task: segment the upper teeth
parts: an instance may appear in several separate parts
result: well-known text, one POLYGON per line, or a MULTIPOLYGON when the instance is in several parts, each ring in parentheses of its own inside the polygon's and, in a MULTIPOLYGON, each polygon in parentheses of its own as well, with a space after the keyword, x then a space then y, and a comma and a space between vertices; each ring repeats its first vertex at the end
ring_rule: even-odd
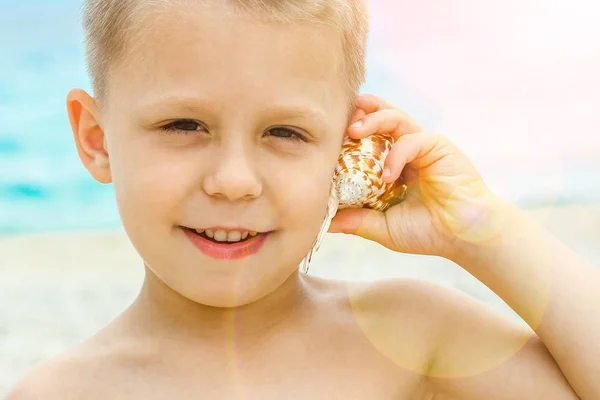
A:
POLYGON ((252 236, 256 236, 258 232, 250 231, 231 231, 227 232, 223 230, 218 230, 214 231, 209 229, 205 230, 196 230, 198 234, 205 233, 209 237, 217 241, 226 242, 235 242, 246 239, 248 235, 252 236))

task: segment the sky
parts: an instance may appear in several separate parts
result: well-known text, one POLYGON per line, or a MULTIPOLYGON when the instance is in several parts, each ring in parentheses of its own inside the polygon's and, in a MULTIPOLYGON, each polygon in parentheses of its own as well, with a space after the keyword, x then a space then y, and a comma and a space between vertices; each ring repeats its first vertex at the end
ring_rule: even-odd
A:
POLYGON ((546 179, 550 191, 569 190, 569 184, 588 185, 597 191, 600 186, 600 37, 600 2, 593 0, 451 0, 390 1, 370 1, 374 25, 372 33, 372 61, 383 69, 389 82, 388 95, 409 112, 422 117, 428 129, 448 136, 464 150, 485 175, 489 175, 497 186, 511 185, 510 180, 546 179))

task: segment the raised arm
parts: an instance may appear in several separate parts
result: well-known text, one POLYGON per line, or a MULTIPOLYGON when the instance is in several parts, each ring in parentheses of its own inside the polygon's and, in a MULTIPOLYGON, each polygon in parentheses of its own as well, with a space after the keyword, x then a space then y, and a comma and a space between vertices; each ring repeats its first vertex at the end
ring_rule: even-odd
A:
POLYGON ((365 209, 341 209, 332 222, 330 231, 354 234, 379 243, 395 251, 444 257, 457 263, 491 289, 522 317, 531 329, 522 329, 455 293, 439 299, 439 309, 431 310, 447 318, 430 371, 430 383, 441 393, 463 399, 569 399, 578 397, 585 400, 600 400, 600 271, 569 249, 519 209, 499 199, 492 193, 468 158, 444 136, 424 132, 420 125, 400 110, 375 96, 363 95, 358 100, 354 119, 362 122, 349 127, 348 136, 358 139, 378 132, 392 135, 397 141, 385 161, 388 181, 400 180, 408 185, 408 194, 403 202, 383 212, 365 209))
POLYGON ((470 306, 467 312, 465 308, 453 307, 451 313, 461 314, 453 321, 466 321, 460 324, 448 322, 448 330, 456 335, 453 345, 440 345, 433 375, 443 375, 444 371, 465 365, 465 361, 459 359, 459 354, 487 354, 498 359, 508 356, 505 363, 484 373, 464 379, 452 380, 434 379, 435 384, 442 392, 451 392, 462 398, 529 398, 534 392, 544 399, 562 399, 579 398, 589 400, 600 399, 600 270, 569 249, 519 209, 505 203, 494 215, 494 228, 481 224, 476 229, 492 229, 498 233, 484 243, 465 243, 453 260, 496 293, 528 323, 531 333, 501 323, 499 319, 485 312, 483 307, 470 306), (494 394, 485 395, 486 388, 493 390, 494 394), (506 397, 510 391, 514 397, 506 397))

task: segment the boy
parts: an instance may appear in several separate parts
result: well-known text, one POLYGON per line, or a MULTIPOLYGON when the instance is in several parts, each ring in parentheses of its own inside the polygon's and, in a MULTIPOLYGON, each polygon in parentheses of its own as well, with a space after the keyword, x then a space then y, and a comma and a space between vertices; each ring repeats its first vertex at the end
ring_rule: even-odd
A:
POLYGON ((14 389, 9 399, 470 399, 600 399, 600 342, 600 279, 598 271, 565 248, 520 212, 491 194, 468 159, 445 138, 425 132, 414 120, 376 96, 355 96, 364 76, 364 55, 367 28, 365 4, 357 0, 163 0, 88 0, 86 18, 90 69, 96 97, 77 89, 68 94, 68 109, 79 156, 96 181, 114 184, 120 214, 130 239, 144 261, 146 277, 138 298, 120 317, 70 353, 40 365, 14 389), (387 281, 361 284, 323 280, 298 274, 298 266, 311 247, 324 218, 332 174, 344 134, 358 138, 378 131, 393 134, 398 140, 386 161, 389 182, 401 178, 409 184, 409 197, 385 213, 358 209, 339 211, 329 231, 360 235, 396 251, 445 257, 459 264, 502 297, 528 324, 531 330, 512 323, 459 293, 420 281, 387 281))

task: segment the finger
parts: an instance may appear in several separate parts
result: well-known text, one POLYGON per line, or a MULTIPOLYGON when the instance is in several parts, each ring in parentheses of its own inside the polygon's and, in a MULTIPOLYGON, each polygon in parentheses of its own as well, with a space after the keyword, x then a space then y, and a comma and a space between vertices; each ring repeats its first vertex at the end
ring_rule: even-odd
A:
POLYGON ((410 165, 405 165, 402 169, 400 174, 400 178, 395 182, 398 184, 405 184, 410 185, 417 181, 420 175, 419 174, 419 170, 415 168, 410 165))
POLYGON ((339 210, 331 222, 328 232, 333 233, 343 233, 356 235, 366 239, 378 242, 385 246, 391 244, 391 240, 388 233, 386 215, 379 211, 363 208, 347 208, 339 210))
POLYGON ((356 107, 364 110, 366 114, 370 114, 382 110, 390 109, 391 110, 396 110, 403 115, 404 119, 410 120, 412 124, 419 126, 419 128, 415 131, 424 131, 425 129, 412 117, 407 113, 389 102, 383 99, 373 95, 369 94, 363 94, 358 97, 356 103, 356 107))
POLYGON ((407 118, 405 114, 396 109, 385 109, 366 115, 348 128, 348 134, 351 138, 358 139, 366 137, 376 133, 386 133, 397 139, 404 135, 422 131, 422 127, 415 121, 411 118, 407 118))
POLYGON ((406 165, 419 169, 432 165, 448 154, 446 143, 446 139, 440 135, 421 132, 401 136, 394 145, 388 154, 384 162, 384 181, 389 182, 394 182, 399 178, 406 165))

